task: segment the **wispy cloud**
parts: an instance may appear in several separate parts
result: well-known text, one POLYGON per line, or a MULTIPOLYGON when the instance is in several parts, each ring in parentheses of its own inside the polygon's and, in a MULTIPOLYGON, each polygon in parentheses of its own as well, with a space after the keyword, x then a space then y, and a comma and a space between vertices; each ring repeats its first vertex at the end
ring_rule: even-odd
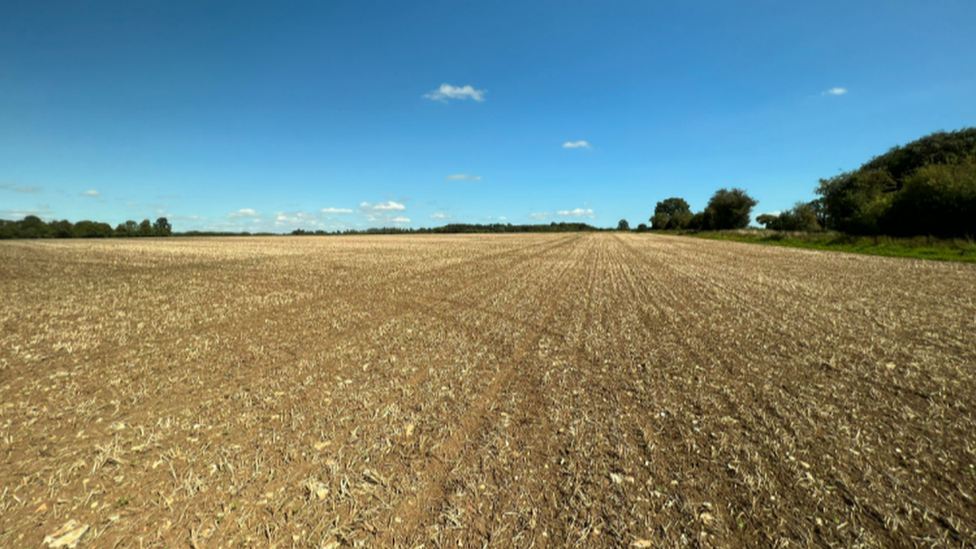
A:
POLYGON ((488 90, 475 90, 472 86, 468 85, 461 87, 453 86, 444 82, 439 88, 422 96, 429 99, 446 103, 448 99, 456 99, 465 100, 469 98, 479 102, 484 101, 484 96, 488 90))
POLYGON ((126 201, 125 206, 131 208, 137 208, 141 206, 137 203, 133 202, 127 202, 126 201))
POLYGON ((97 197, 102 196, 100 192, 96 190, 89 190, 79 194, 81 195, 79 196, 92 197, 97 197))
POLYGON ((481 176, 464 174, 454 174, 446 177, 445 180, 450 181, 457 181, 461 180, 466 181, 479 181, 483 178, 481 176))
POLYGON ((449 219, 452 217, 449 215, 441 212, 437 212, 437 213, 432 214, 431 213, 430 218, 435 219, 449 219))
POLYGON ((13 220, 20 220, 28 216, 36 216, 45 220, 52 219, 51 210, 45 208, 43 209, 6 209, 0 210, 0 219, 13 220))
POLYGON ((350 214, 355 212, 351 209, 329 207, 321 210, 320 209, 320 213, 329 214, 350 214))
POLYGON ((556 217, 590 218, 594 218, 595 217, 593 209, 587 208, 577 208, 572 210, 562 210, 554 212, 541 212, 529 214, 527 217, 540 220, 556 217))
POLYGON ((163 195, 157 196, 157 199, 179 199, 181 195, 170 194, 172 195, 163 195))
POLYGON ((567 210, 557 211, 556 214, 560 216, 571 217, 593 217, 594 211, 590 209, 577 208, 572 210, 567 210))
POLYGON ((563 148, 570 149, 581 148, 592 149, 592 146, 586 141, 580 140, 582 141, 569 142, 565 142, 562 146, 563 148))
POLYGON ((358 214, 362 216, 368 223, 381 225, 389 223, 404 223, 410 221, 403 221, 406 217, 401 216, 399 212, 403 212, 408 208, 402 203, 396 202, 392 200, 378 203, 362 202, 359 205, 358 214))
POLYGON ((258 212, 249 208, 244 208, 226 215, 228 219, 256 218, 262 215, 258 212))
POLYGON ((321 212, 317 213, 313 213, 301 211, 295 212, 274 212, 274 225, 277 230, 284 228, 305 228, 320 229, 324 228, 329 220, 321 215, 321 212))
POLYGON ((828 95, 839 96, 847 93, 848 91, 847 89, 840 87, 835 87, 828 90, 821 92, 821 96, 828 95))
POLYGON ((29 194, 35 194, 40 192, 43 190, 39 187, 18 187, 13 183, 5 183, 0 185, 0 189, 5 190, 9 190, 20 193, 29 194))
POLYGON ((391 211, 402 211, 406 209, 405 205, 391 200, 390 201, 374 204, 367 202, 362 202, 359 206, 361 210, 366 211, 384 212, 391 211))

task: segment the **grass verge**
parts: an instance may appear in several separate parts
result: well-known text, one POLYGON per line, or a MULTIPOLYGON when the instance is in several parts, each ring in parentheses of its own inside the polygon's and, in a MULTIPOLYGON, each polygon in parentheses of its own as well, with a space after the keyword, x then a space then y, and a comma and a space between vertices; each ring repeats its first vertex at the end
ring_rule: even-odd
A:
POLYGON ((821 233, 806 233, 748 230, 736 231, 717 231, 690 233, 681 233, 682 235, 708 239, 756 243, 761 244, 874 255, 961 262, 976 263, 976 242, 968 239, 941 239, 933 237, 896 238, 885 236, 853 236, 835 232, 821 233))

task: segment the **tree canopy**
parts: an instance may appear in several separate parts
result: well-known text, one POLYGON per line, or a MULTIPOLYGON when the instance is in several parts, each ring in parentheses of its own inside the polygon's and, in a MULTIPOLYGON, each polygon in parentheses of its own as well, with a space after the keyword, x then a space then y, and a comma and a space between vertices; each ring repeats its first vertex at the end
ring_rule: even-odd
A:
POLYGON ((677 230, 685 228, 691 219, 692 215, 689 204, 683 198, 671 197, 657 203, 655 207, 654 214, 650 219, 653 229, 662 230, 666 229, 673 230, 677 230))
POLYGON ((756 218, 756 222, 768 229, 782 231, 802 231, 806 232, 817 231, 821 229, 816 212, 812 204, 798 201, 792 209, 782 212, 777 215, 765 214, 760 215, 756 218))
POLYGON ((75 223, 65 220, 56 220, 46 223, 38 217, 31 215, 20 221, 0 220, 0 239, 27 238, 92 238, 154 236, 170 236, 172 232, 172 227, 167 218, 163 217, 158 218, 155 224, 146 219, 140 223, 130 220, 120 224, 113 230, 108 223, 85 220, 75 223))
POLYGON ((748 226, 751 219, 751 211, 758 203, 743 190, 738 188, 730 189, 720 189, 713 195, 704 211, 705 229, 716 230, 740 229, 748 226))
POLYGON ((976 236, 976 207, 972 198, 976 193, 976 179, 972 176, 976 168, 976 127, 950 132, 937 132, 902 146, 896 146, 883 155, 873 158, 858 169, 821 180, 815 192, 821 197, 813 204, 819 211, 821 224, 826 228, 853 234, 887 234, 899 236, 932 235, 943 237, 976 236))

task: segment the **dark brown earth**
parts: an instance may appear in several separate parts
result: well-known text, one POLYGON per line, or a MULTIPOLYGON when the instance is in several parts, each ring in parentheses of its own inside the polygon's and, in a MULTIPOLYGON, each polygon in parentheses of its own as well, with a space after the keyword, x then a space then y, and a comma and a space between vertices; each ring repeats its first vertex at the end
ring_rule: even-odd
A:
POLYGON ((850 255, 663 236, 606 233, 598 234, 44 241, 0 242, 0 547, 36 547, 71 519, 83 547, 972 547, 976 540, 976 265, 850 255))

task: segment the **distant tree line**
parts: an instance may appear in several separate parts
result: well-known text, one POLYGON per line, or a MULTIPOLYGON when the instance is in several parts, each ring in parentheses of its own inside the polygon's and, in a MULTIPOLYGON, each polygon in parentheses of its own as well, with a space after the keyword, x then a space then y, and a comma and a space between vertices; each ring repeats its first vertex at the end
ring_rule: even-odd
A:
MULTIPOLYGON (((830 230, 856 235, 931 236, 951 238, 976 236, 976 127, 950 132, 936 132, 903 146, 897 146, 852 171, 821 180, 815 191, 819 198, 810 202, 797 202, 791 209, 775 214, 764 214, 756 217, 756 222, 768 229, 783 231, 809 231, 830 230)), ((734 188, 717 190, 702 212, 693 213, 685 199, 674 197, 657 202, 651 221, 653 230, 720 230, 744 228, 750 223, 752 209, 758 204, 744 190, 734 188)))
POLYGON ((140 223, 130 220, 120 224, 114 229, 107 223, 84 220, 75 223, 65 220, 57 220, 46 223, 38 217, 31 215, 19 221, 0 220, 0 239, 33 238, 98 238, 121 237, 154 237, 169 236, 173 234, 172 227, 166 217, 159 217, 154 224, 147 219, 140 223))
POLYGON ((456 223, 433 228, 419 228, 377 227, 359 230, 355 229, 349 229, 331 232, 320 230, 310 231, 299 229, 292 231, 291 235, 365 235, 388 234, 451 234, 474 233, 526 233, 581 232, 602 230, 584 223, 578 223, 555 222, 548 224, 526 224, 518 225, 497 223, 493 224, 464 224, 456 223))
POLYGON ((751 220, 751 211, 759 203, 741 189, 721 189, 712 196, 704 210, 692 214, 689 204, 682 198, 674 197, 666 199, 656 204, 654 214, 650 219, 654 230, 720 230, 746 228, 751 220))

